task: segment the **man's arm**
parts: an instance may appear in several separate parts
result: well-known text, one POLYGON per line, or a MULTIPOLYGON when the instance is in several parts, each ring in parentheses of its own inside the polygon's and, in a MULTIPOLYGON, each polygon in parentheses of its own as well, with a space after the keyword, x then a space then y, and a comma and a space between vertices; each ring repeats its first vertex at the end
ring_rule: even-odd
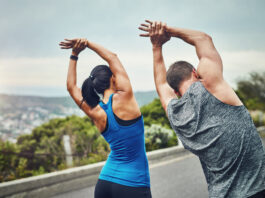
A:
POLYGON ((166 78, 166 69, 163 57, 162 51, 162 47, 163 46, 159 47, 153 45, 153 62, 154 78, 157 92, 160 98, 160 100, 162 104, 162 106, 166 112, 167 114, 167 107, 170 100, 177 96, 176 95, 173 90, 168 84, 166 78))
POLYGON ((188 43, 194 46, 195 46, 197 55, 199 59, 199 64, 197 70, 198 73, 200 77, 204 82, 205 85, 210 88, 214 88, 219 84, 223 82, 223 66, 221 58, 219 54, 215 48, 211 37, 203 32, 193 30, 171 27, 167 26, 166 28, 166 32, 171 36, 179 38, 188 43))
MULTIPOLYGON (((216 88, 218 84, 224 83, 223 76, 223 67, 221 58, 214 46, 214 45, 210 36, 202 32, 193 30, 178 28, 167 26, 165 26, 166 33, 170 36, 179 38, 188 43, 195 46, 197 55, 200 61, 198 66, 197 71, 200 77, 204 82, 207 87, 212 89, 216 88)), ((149 33, 141 34, 141 36, 149 37, 150 33, 151 25, 158 22, 153 22, 146 20, 149 25, 145 24, 141 24, 140 29, 149 33)))
MULTIPOLYGON (((154 77, 156 89, 160 98, 163 107, 167 114, 167 106, 171 99, 172 99, 177 96, 176 95, 173 90, 168 84, 166 78, 166 69, 164 61, 162 52, 162 48, 163 44, 169 40, 170 40, 170 35, 169 37, 166 33, 165 35, 165 30, 166 24, 164 23, 159 22, 155 22, 153 23, 149 23, 150 25, 148 28, 148 36, 150 36, 150 39, 152 43, 153 53, 153 61, 154 77)), ((144 30, 142 26, 138 29, 144 30)), ((142 34, 141 36, 147 36, 143 34, 142 34)))

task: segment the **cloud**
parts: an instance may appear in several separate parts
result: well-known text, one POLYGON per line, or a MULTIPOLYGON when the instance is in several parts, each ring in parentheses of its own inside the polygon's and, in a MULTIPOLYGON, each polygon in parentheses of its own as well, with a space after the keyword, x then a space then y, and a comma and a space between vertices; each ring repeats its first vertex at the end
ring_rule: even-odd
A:
MULTIPOLYGON (((50 87, 54 89, 60 87, 65 89, 67 72, 69 58, 67 55, 62 57, 38 58, 28 58, 28 57, 12 59, 4 59, 0 60, 0 84, 3 90, 4 87, 18 87, 22 86, 27 87, 50 87)), ((220 53, 223 59, 224 71, 224 78, 234 87, 238 78, 246 76, 250 71, 265 71, 265 51, 224 51, 220 53)), ((153 70, 152 51, 126 51, 118 53, 118 54, 129 75, 132 84, 135 91, 144 90, 154 90, 153 70)), ((106 64, 105 61, 100 58, 95 54, 85 54, 85 51, 79 58, 77 70, 78 84, 80 87, 83 81, 89 74, 93 67, 99 64, 106 64)), ((164 56, 167 67, 176 60, 185 60, 191 62, 195 67, 198 63, 198 60, 195 54, 194 50, 189 49, 180 51, 165 49, 164 56)))
POLYGON ((50 57, 60 53, 56 44, 62 39, 66 37, 87 37, 92 40, 114 46, 121 46, 136 49, 138 44, 137 37, 138 32, 137 27, 146 18, 165 21, 170 25, 201 30, 213 35, 217 35, 220 45, 222 45, 228 50, 235 50, 258 49, 265 50, 265 41, 264 37, 265 31, 264 21, 265 13, 263 9, 265 5, 265 1, 261 0, 243 1, 236 0, 232 1, 226 0, 222 1, 202 0, 173 1, 169 0, 161 1, 158 0, 154 1, 149 0, 145 1, 138 0, 132 1, 127 1, 117 0, 113 1, 101 0, 97 1, 75 0, 62 0, 55 1, 51 0, 41 1, 23 0, 25 1, 13 0, 14 1, 2 0, 0 10, 0 41, 1 45, 0 52, 0 57, 23 57, 27 56, 36 57, 50 57))
POLYGON ((224 76, 227 81, 235 87, 236 83, 238 79, 247 77, 250 72, 264 72, 265 70, 265 58, 264 60, 265 55, 265 51, 256 51, 252 50, 250 51, 239 51, 235 52, 231 51, 221 53, 222 58, 224 67, 224 76))
MULTIPOLYGON (((246 1, 248 0, 223 1, 201 0, 174 1, 168 0, 161 1, 157 0, 143 0, 128 1, 116 0, 112 1, 102 0, 95 1, 79 0, 46 0, 45 2, 28 0, 21 1, 17 0, 12 1, 2 0, 0 10, 0 41, 1 45, 0 52, 0 91, 8 87, 34 87, 34 93, 38 94, 36 87, 47 87, 45 93, 49 94, 49 89, 65 88, 68 61, 70 52, 66 52, 59 49, 58 42, 66 37, 86 37, 91 40, 106 46, 118 54, 130 76, 134 90, 148 90, 155 89, 153 80, 152 61, 152 54, 150 42, 144 38, 139 38, 138 26, 144 19, 161 20, 175 26, 205 31, 213 37, 215 44, 223 59, 224 67, 224 75, 228 82, 234 86, 237 78, 246 75, 251 71, 264 71, 265 33, 264 19, 265 15, 264 9, 265 1, 261 0, 246 1)), ((175 39, 164 46, 164 56, 167 67, 176 60, 187 60, 196 66, 198 62, 194 49, 195 48, 175 39)), ((98 56, 90 52, 83 52, 78 63, 78 86, 86 78, 94 65, 105 63, 98 56)))

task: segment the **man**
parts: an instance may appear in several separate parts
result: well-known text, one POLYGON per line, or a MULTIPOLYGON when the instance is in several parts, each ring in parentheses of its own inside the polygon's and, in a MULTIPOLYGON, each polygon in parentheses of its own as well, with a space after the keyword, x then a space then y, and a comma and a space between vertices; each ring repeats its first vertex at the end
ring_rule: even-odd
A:
POLYGON ((154 75, 156 88, 163 107, 166 111, 172 127, 182 142, 184 147, 199 157, 208 185, 209 197, 229 197, 233 198, 258 197, 265 197, 265 151, 249 113, 233 90, 223 78, 223 67, 221 58, 214 46, 211 37, 204 33, 198 31, 169 27, 165 23, 157 22, 153 22, 146 20, 147 24, 141 24, 139 29, 148 32, 139 36, 150 37, 153 47, 154 75), (199 64, 196 71, 192 65, 184 61, 180 61, 173 63, 167 71, 166 70, 162 54, 162 45, 172 37, 177 37, 190 44, 195 46, 197 55, 199 59, 199 64), (177 94, 179 98, 174 95, 177 94))

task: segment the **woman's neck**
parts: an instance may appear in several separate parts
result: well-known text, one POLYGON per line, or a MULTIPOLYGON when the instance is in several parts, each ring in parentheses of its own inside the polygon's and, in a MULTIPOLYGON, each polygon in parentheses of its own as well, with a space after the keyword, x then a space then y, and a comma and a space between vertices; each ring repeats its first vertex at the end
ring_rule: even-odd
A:
POLYGON ((106 104, 108 102, 110 95, 114 93, 114 90, 112 89, 108 89, 104 91, 103 103, 104 102, 106 104))

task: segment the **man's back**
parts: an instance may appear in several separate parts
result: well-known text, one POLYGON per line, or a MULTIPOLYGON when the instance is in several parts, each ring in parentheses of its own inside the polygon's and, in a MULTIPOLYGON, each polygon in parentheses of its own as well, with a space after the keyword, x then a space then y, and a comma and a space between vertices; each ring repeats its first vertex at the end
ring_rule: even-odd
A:
POLYGON ((172 127, 176 132, 183 143, 184 147, 194 153, 199 157, 207 180, 210 197, 247 197, 265 189, 265 154, 263 146, 250 116, 247 110, 243 105, 239 106, 234 106, 226 104, 217 99, 209 92, 205 88, 201 82, 194 82, 180 99, 172 99, 167 107, 168 111, 168 116, 172 127))
POLYGON ((153 52, 154 72, 155 85, 163 107, 167 113, 172 126, 182 141, 185 147, 200 157, 206 178, 209 185, 209 193, 210 197, 227 197, 240 198, 254 195, 256 197, 264 197, 265 193, 265 152, 249 113, 233 90, 224 79, 223 74, 223 65, 221 57, 215 47, 211 36, 199 31, 168 26, 164 23, 155 21, 146 20, 147 24, 143 24, 138 28, 146 33, 139 36, 150 37, 153 52), (162 46, 172 37, 176 37, 195 47, 199 62, 197 70, 189 63, 185 61, 178 61, 172 64, 167 71, 165 65, 162 52, 162 46), (183 98, 179 99, 175 99, 175 94, 183 98))

